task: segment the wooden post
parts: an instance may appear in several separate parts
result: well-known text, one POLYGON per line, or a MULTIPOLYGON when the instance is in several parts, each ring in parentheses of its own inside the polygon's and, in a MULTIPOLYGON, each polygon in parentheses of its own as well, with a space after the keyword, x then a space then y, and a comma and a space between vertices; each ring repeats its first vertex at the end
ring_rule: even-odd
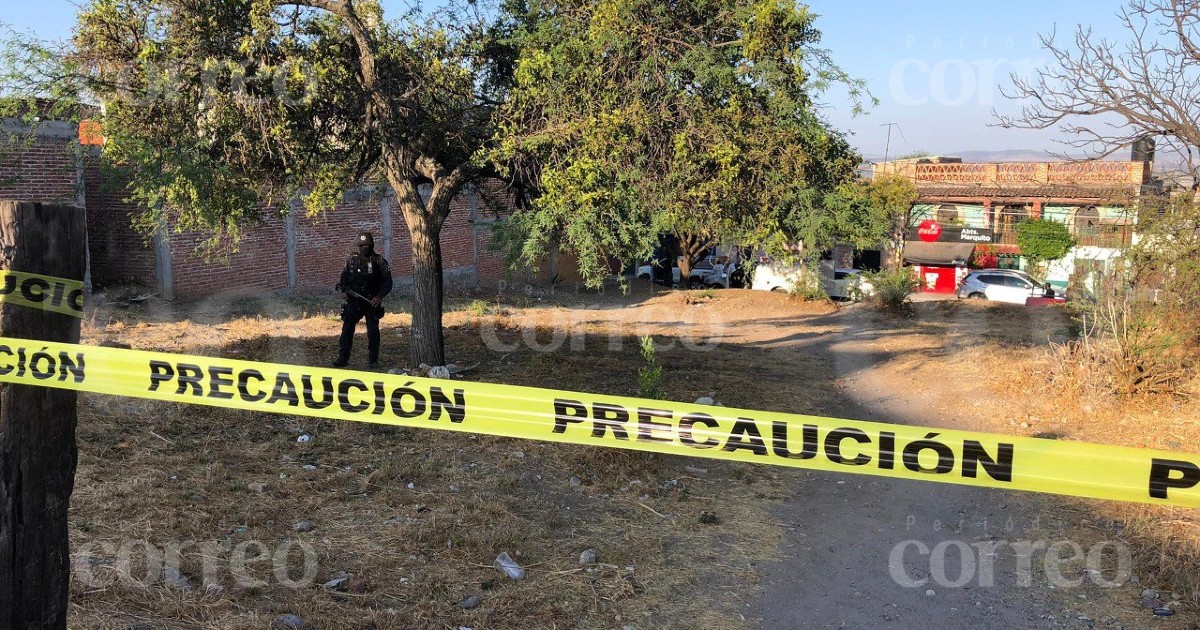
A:
MULTIPOLYGON (((77 459, 75 434, 77 418, 76 392, 31 386, 0 384, 0 629, 66 628, 70 566, 67 518, 77 459)), ((85 271, 85 212, 70 206, 23 202, 0 201, 0 268, 82 281, 85 271)), ((80 335, 80 318, 0 302, 0 336, 77 343, 80 335)))

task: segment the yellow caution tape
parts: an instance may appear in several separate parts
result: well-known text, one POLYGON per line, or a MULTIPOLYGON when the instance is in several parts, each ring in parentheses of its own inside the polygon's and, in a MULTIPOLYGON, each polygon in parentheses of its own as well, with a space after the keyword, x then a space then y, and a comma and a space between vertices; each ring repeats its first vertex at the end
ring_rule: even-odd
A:
POLYGON ((8 270, 1 270, 0 275, 0 302, 14 304, 77 317, 83 317, 84 299, 84 289, 81 281, 8 270))
POLYGON ((432 379, 188 355, 0 338, 0 381, 191 404, 503 436, 841 472, 1177 506, 1200 507, 1200 455, 829 418, 504 385, 432 379))

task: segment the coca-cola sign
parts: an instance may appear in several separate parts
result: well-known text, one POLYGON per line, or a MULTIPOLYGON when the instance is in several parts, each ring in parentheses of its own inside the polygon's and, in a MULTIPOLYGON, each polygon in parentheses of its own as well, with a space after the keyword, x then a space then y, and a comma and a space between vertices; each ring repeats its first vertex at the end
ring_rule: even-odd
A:
MULTIPOLYGON (((929 230, 923 230, 927 227, 923 221, 920 227, 910 227, 906 236, 906 240, 910 241, 940 242, 952 243, 956 242, 965 243, 990 243, 994 242, 993 230, 989 228, 962 226, 946 226, 938 224, 937 236, 931 241, 930 238, 934 232, 929 230)), ((937 223, 936 221, 929 220, 928 222, 937 223)))
POLYGON ((919 224, 918 231, 918 236, 922 241, 931 243, 938 241, 942 233, 942 227, 936 220, 930 219, 926 219, 919 224))

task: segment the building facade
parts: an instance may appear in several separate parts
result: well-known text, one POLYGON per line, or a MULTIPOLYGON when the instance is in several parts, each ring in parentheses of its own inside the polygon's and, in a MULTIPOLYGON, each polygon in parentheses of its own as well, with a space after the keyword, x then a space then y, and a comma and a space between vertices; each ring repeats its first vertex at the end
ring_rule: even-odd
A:
POLYGON ((1152 177, 1152 150, 1140 146, 1129 161, 968 163, 952 157, 915 158, 876 164, 872 177, 897 176, 912 180, 918 192, 904 258, 916 268, 925 290, 952 292, 969 268, 1022 268, 1026 265, 1017 242, 1017 225, 1038 218, 1064 223, 1077 244, 1064 258, 1049 265, 1047 281, 1064 289, 1071 281, 1087 282, 1096 270, 1102 269, 1134 241, 1136 218, 1133 208, 1141 195, 1158 185, 1152 177))

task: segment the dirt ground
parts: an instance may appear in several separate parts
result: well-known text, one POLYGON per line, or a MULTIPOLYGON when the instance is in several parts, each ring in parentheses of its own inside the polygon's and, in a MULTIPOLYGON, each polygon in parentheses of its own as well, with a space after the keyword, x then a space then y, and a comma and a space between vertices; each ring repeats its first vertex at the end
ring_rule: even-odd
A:
MULTIPOLYGON (((70 524, 77 571, 72 591, 72 628, 265 628, 281 615, 297 614, 312 628, 594 628, 1055 627, 1194 628, 1198 620, 1191 593, 1154 568, 1153 553, 1198 540, 1194 513, 1141 513, 1128 506, 671 457, 657 457, 600 449, 230 411, 85 395, 81 401, 80 462, 70 524), (1026 540, 1125 541, 1139 551, 1132 579, 1110 588, 1051 589, 1041 584, 929 590, 898 585, 889 570, 889 552, 905 540, 976 542, 982 535, 1026 540), (1162 589, 1177 614, 1162 620, 1141 607, 1142 588, 1162 589), (181 576, 155 574, 153 554, 184 545, 181 576), (524 581, 508 580, 491 565, 505 551, 529 571, 524 581), (1166 546, 1154 520, 1173 522, 1166 546), (581 566, 580 553, 591 549, 598 561, 581 566), (285 558, 283 579, 271 568, 285 558), (1012 520, 1005 531, 986 529, 1012 520)), ((1044 392, 1037 370, 1047 347, 1069 335, 1069 321, 1061 312, 958 302, 921 303, 913 318, 890 318, 862 308, 798 302, 780 294, 745 291, 662 291, 638 282, 628 294, 535 290, 511 295, 455 295, 446 314, 448 360, 467 369, 465 379, 626 395, 638 393, 638 336, 653 335, 664 371, 662 397, 682 401, 710 395, 723 405, 1094 441, 1182 450, 1198 441, 1192 407, 1162 415, 1153 432, 1089 422, 1110 412, 1100 406, 1083 410, 1044 392)), ((124 343, 136 348, 326 366, 336 352, 337 321, 332 298, 247 296, 184 304, 114 301, 91 308, 83 343, 124 343)), ((384 320, 383 369, 403 367, 409 322, 402 303, 384 320)), ((365 369, 365 339, 360 329, 351 369, 365 369)))

